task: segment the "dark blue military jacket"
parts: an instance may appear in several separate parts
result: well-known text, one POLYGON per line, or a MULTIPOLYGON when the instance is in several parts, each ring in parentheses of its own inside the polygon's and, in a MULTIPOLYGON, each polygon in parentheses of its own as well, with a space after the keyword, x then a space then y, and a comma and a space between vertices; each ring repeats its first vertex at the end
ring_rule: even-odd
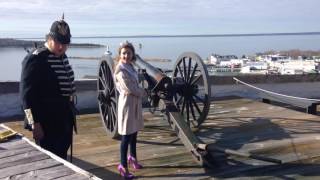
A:
POLYGON ((25 57, 22 63, 22 69, 20 85, 20 94, 22 101, 23 109, 31 109, 32 114, 33 116, 34 122, 39 122, 44 130, 46 136, 51 136, 61 135, 68 131, 69 127, 74 125, 74 115, 69 98, 62 96, 59 87, 59 83, 56 74, 48 62, 48 56, 51 52, 45 47, 41 47, 30 53, 25 57))

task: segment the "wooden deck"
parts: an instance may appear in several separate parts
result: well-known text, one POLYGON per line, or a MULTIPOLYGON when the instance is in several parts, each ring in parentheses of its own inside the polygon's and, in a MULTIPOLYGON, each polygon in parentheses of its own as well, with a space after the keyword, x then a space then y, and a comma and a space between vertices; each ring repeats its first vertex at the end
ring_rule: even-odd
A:
MULTIPOLYGON (((319 179, 320 175, 320 121, 319 117, 281 107, 245 99, 231 99, 227 100, 217 100, 213 102, 208 116, 200 130, 196 132, 199 138, 208 143, 214 143, 222 147, 229 148, 245 152, 250 152, 283 160, 285 164, 279 165, 255 160, 223 155, 217 152, 213 152, 215 168, 204 168, 195 163, 180 141, 160 114, 151 115, 147 110, 144 114, 145 122, 145 128, 138 136, 138 146, 137 151, 140 162, 144 165, 144 169, 134 172, 138 179, 210 179, 214 178, 255 179, 298 179, 302 178, 319 179)), ((119 162, 119 141, 107 137, 98 113, 88 115, 82 115, 78 117, 78 133, 74 138, 74 164, 103 179, 120 179, 116 167, 119 162)), ((21 121, 7 122, 6 125, 30 138, 30 132, 23 130, 21 121)))
MULTIPOLYGON (((83 170, 66 161, 43 149, 36 145, 32 142, 18 134, 11 136, 0 143, 0 179, 62 179, 60 180, 77 179, 81 180, 88 179, 100 179, 90 173, 83 170)), ((10 129, 2 124, 0 126, 0 131, 3 132, 10 129)))

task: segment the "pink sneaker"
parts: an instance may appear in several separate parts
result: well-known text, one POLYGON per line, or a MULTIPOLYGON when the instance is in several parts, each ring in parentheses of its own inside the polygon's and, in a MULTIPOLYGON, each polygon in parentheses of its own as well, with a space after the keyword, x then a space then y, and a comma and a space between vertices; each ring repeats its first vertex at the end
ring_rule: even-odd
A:
POLYGON ((132 156, 130 154, 128 157, 128 162, 131 166, 132 164, 132 167, 136 170, 144 168, 143 167, 141 164, 139 164, 137 160, 135 160, 137 159, 132 156))
POLYGON ((117 169, 118 169, 119 172, 121 176, 125 178, 126 179, 133 179, 134 177, 134 175, 127 170, 126 169, 122 164, 119 164, 117 169))

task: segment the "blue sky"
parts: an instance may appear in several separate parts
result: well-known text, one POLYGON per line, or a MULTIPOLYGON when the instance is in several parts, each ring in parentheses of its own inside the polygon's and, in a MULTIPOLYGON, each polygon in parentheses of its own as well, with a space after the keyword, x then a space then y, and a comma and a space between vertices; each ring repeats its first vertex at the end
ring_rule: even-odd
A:
POLYGON ((43 37, 49 30, 51 23, 55 20, 59 20, 63 11, 65 14, 65 19, 69 23, 73 36, 101 36, 136 35, 162 35, 205 34, 221 34, 262 33, 303 32, 311 32, 320 31, 320 0, 183 0, 86 0, 66 0, 62 1, 54 0, 0 0, 0 37, 43 37))

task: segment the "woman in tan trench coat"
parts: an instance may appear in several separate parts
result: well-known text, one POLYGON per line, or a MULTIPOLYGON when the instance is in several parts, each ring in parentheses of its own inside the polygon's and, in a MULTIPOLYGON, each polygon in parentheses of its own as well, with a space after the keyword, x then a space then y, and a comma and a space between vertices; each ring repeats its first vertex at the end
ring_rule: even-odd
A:
POLYGON ((114 72, 115 76, 116 87, 119 93, 118 106, 118 131, 122 138, 121 142, 120 151, 121 162, 118 167, 120 174, 126 178, 134 178, 133 174, 129 173, 127 162, 135 169, 141 169, 142 165, 138 163, 137 159, 136 150, 136 144, 138 131, 143 128, 142 105, 142 97, 147 94, 143 89, 138 86, 138 75, 136 71, 131 63, 135 60, 135 50, 132 44, 128 42, 125 42, 120 45, 118 52, 118 64, 117 64, 114 72), (130 144, 130 154, 127 158, 128 148, 130 144))

